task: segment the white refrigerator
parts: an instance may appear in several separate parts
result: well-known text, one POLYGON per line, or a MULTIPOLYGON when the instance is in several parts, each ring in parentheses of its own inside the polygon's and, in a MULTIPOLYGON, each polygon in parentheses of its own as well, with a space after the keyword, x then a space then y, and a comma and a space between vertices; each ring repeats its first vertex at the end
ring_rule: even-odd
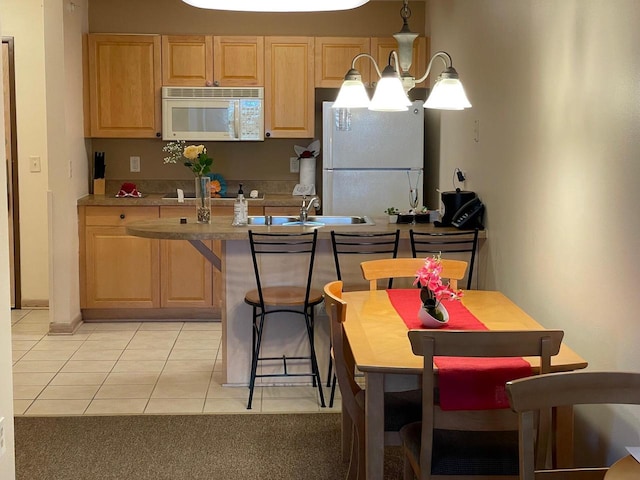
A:
POLYGON ((322 191, 323 215, 355 215, 384 216, 387 208, 396 206, 402 213, 410 210, 410 188, 418 188, 418 207, 422 206, 422 193, 424 158, 424 116, 423 101, 414 101, 406 112, 378 112, 365 109, 332 109, 332 102, 323 102, 323 166, 322 191))

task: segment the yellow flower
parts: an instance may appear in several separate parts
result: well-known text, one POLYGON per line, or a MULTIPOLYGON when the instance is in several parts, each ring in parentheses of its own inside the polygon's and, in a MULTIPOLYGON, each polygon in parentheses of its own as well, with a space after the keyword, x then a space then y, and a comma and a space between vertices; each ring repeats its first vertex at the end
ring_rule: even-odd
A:
POLYGON ((191 145, 186 147, 185 148, 183 154, 184 157, 190 160, 194 160, 198 158, 199 155, 206 152, 204 145, 200 145, 196 146, 195 145, 191 145))

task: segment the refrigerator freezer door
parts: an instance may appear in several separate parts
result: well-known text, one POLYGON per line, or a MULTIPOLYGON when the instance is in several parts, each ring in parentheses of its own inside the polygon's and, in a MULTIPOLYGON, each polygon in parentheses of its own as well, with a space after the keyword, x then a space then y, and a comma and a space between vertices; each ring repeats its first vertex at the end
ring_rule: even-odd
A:
POLYGON ((378 112, 365 109, 331 109, 332 102, 323 102, 323 168, 335 169, 346 168, 423 168, 424 109, 422 101, 415 101, 407 112, 378 112))
MULTIPOLYGON (((354 215, 385 216, 385 210, 390 207, 395 207, 402 211, 409 211, 409 182, 406 170, 396 169, 398 170, 323 170, 323 215, 354 215)), ((422 192, 419 191, 419 206, 422 206, 422 192)), ((414 181, 418 171, 410 172, 414 181)))

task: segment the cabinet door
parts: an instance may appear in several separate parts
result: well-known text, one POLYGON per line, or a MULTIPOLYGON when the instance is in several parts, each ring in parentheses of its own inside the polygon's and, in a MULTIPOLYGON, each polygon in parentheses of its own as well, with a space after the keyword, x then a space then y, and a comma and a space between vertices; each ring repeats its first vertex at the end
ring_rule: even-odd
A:
MULTIPOLYGON (((409 70, 416 78, 425 74, 428 61, 429 45, 428 38, 424 37, 419 37, 415 39, 413 46, 413 59, 412 64, 409 70)), ((382 71, 388 63, 388 57, 391 50, 397 50, 398 46, 396 40, 392 37, 379 38, 378 36, 371 39, 371 54, 375 59, 382 71)), ((416 87, 425 87, 429 85, 427 78, 424 83, 416 84, 416 87)), ((377 82, 377 75, 372 71, 371 78, 373 82, 377 82)))
POLYGON ((88 38, 89 76, 91 119, 91 137, 136 137, 143 138, 160 136, 161 124, 160 89, 161 85, 160 51, 160 35, 114 35, 90 34, 88 38))
POLYGON ((221 86, 264 86, 264 37, 260 36, 215 36, 213 56, 214 68, 214 84, 221 86))
MULTIPOLYGON (((351 67, 352 61, 355 56, 361 53, 370 53, 370 39, 362 37, 315 37, 315 87, 340 88, 344 79, 345 75, 351 67)), ((371 61, 367 58, 361 58, 356 63, 355 68, 361 73, 363 82, 367 85, 370 80, 370 75, 371 61)))
POLYGON ((314 134, 314 94, 314 39, 310 37, 265 37, 265 136, 273 138, 312 138, 314 134))
POLYGON ((206 86, 208 82, 213 82, 213 37, 204 35, 180 36, 168 35, 162 35, 162 86, 206 86))
POLYGON ((124 227, 87 226, 86 231, 86 293, 87 297, 86 308, 154 308, 159 307, 159 275, 158 240, 127 236, 124 227))
MULTIPOLYGON (((161 307, 211 307, 213 295, 213 267, 187 240, 160 240, 161 274, 161 307)), ((193 206, 182 206, 180 207, 160 207, 160 216, 164 218, 171 217, 189 217, 194 216, 195 210, 193 206)), ((211 250, 214 242, 210 241, 203 242, 211 250)), ((218 240, 217 248, 220 248, 218 240)), ((220 288, 220 284, 215 286, 220 288)))

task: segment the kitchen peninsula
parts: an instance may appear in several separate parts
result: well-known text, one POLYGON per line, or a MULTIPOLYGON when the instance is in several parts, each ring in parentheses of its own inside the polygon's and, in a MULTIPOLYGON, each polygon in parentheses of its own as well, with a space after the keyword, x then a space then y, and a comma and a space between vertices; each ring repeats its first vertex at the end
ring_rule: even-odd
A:
MULTIPOLYGON (((221 248, 219 253, 222 288, 222 303, 221 314, 223 333, 222 342, 226 385, 247 385, 249 377, 252 340, 251 321, 251 308, 243 302, 246 291, 254 287, 253 269, 247 234, 249 227, 259 231, 300 233, 318 227, 290 226, 271 226, 231 227, 231 217, 213 217, 211 224, 197 224, 192 216, 186 224, 181 224, 179 218, 172 218, 138 221, 129 224, 125 229, 128 234, 149 239, 162 239, 166 241, 187 240, 197 242, 214 240, 221 241, 221 248)), ((313 279, 314 287, 321 288, 327 282, 336 279, 330 237, 331 230, 356 233, 368 232, 375 233, 401 231, 400 256, 410 256, 409 231, 412 227, 417 231, 432 231, 436 228, 431 224, 389 224, 386 217, 374 218, 375 225, 352 225, 324 227, 318 228, 318 242, 313 279)), ((303 338, 306 333, 300 322, 292 322, 286 313, 270 322, 270 338, 262 345, 265 356, 275 355, 300 356, 305 354, 303 338)), ((328 325, 325 317, 319 315, 316 319, 316 349, 320 366, 326 365, 328 350, 328 325)), ((358 266, 360 260, 354 257, 343 270, 348 273, 348 278, 344 278, 345 282, 366 287, 367 283, 362 280, 358 266)), ((273 269, 272 279, 285 286, 296 267, 295 262, 273 269)), ((294 364, 291 370, 299 366, 294 364)), ((271 367, 263 366, 263 370, 271 367)))

